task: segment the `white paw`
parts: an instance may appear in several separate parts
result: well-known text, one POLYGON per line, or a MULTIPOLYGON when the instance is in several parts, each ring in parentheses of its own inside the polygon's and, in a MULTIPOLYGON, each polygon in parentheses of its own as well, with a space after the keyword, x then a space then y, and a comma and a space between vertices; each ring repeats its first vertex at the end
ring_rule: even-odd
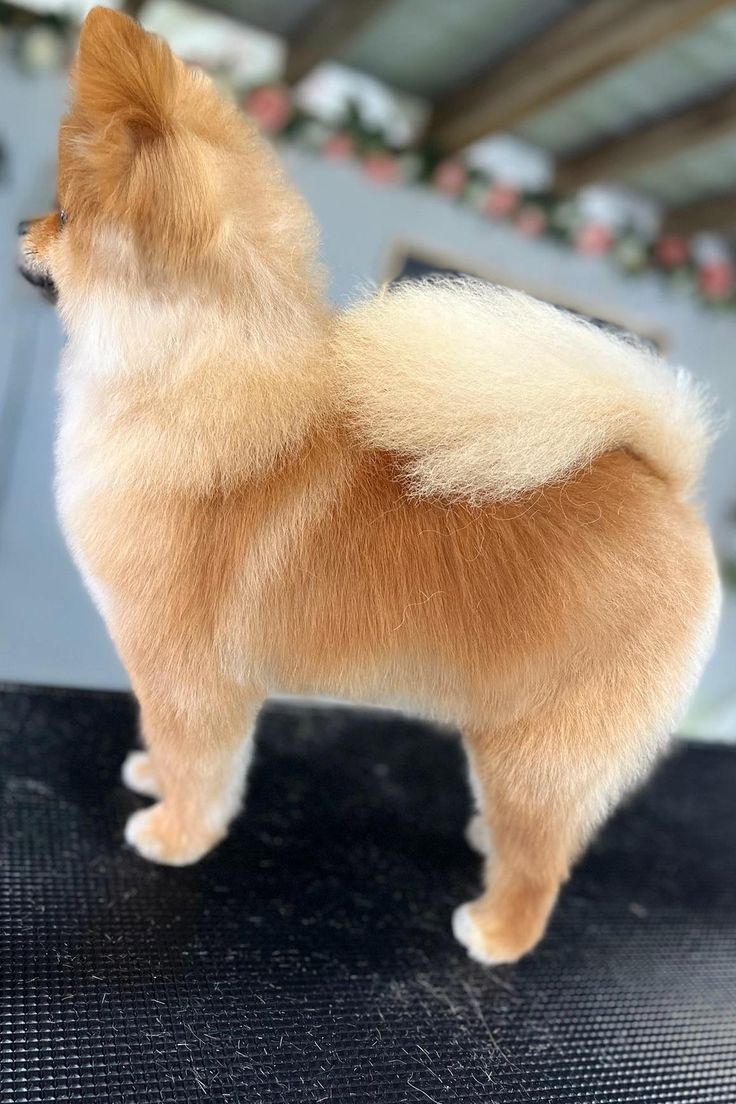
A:
POLYGON ((124 833, 126 842, 145 858, 154 862, 161 862, 163 849, 161 844, 150 830, 151 815, 155 811, 155 807, 141 809, 132 814, 127 820, 124 833))
POLYGON ((466 826, 465 833, 465 839, 470 848, 483 856, 488 856, 491 851, 491 838, 490 831, 486 822, 481 814, 476 814, 471 817, 466 826))
POLYGON ((164 801, 140 810, 130 815, 125 828, 125 841, 143 857, 153 862, 175 866, 189 865, 198 861, 222 839, 223 833, 214 833, 203 825, 183 824, 179 818, 173 816, 164 801))
POLYGON ((470 902, 458 907, 454 912, 452 918, 452 930, 456 939, 467 951, 468 955, 476 961, 486 966, 494 966, 517 961, 519 954, 505 950, 499 946, 494 946, 493 941, 488 939, 474 919, 470 910, 470 902))
POLYGON ((129 752, 122 766, 121 774, 124 784, 132 791, 143 796, 157 798, 161 796, 161 792, 149 752, 134 750, 129 752))

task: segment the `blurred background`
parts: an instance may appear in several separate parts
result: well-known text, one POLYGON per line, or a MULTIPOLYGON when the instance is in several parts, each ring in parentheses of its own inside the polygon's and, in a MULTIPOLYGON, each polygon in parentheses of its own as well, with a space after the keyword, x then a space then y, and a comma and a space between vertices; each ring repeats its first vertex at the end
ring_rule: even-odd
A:
MULTIPOLYGON (((529 292, 609 326, 635 333, 708 382, 724 426, 708 469, 705 496, 727 593, 718 646, 683 728, 688 735, 736 740, 736 431, 726 418, 736 403, 736 3, 701 0, 218 0, 194 5, 173 0, 131 0, 120 6, 165 37, 186 60, 205 67, 278 144, 290 175, 317 212, 333 301, 344 304, 368 285, 436 270, 465 272, 529 292)), ((15 273, 15 229, 18 219, 46 211, 54 202, 56 134, 79 24, 89 6, 81 0, 32 0, 13 6, 0 2, 0 660, 0 681, 106 688, 125 687, 126 677, 63 546, 53 509, 52 476, 56 368, 62 339, 56 315, 15 273)))

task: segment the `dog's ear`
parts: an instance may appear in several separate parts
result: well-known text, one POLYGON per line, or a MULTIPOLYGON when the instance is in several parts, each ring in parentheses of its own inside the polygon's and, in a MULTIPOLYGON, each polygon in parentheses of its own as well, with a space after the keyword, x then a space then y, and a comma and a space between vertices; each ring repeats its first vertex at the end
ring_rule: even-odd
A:
MULTIPOLYGON (((60 131, 58 189, 62 204, 82 226, 103 219, 129 227, 150 268, 154 264, 184 271, 197 257, 206 255, 218 227, 212 167, 202 151, 187 109, 199 86, 163 40, 144 31, 137 23, 117 12, 97 6, 84 21, 72 83, 73 99, 60 131)), ((206 106, 217 102, 207 97, 206 106)))
POLYGON ((146 32, 129 17, 108 8, 94 7, 83 23, 73 81, 76 108, 91 129, 101 129, 115 124, 125 126, 133 140, 145 140, 165 133, 170 125, 175 106, 179 64, 164 41, 146 32))

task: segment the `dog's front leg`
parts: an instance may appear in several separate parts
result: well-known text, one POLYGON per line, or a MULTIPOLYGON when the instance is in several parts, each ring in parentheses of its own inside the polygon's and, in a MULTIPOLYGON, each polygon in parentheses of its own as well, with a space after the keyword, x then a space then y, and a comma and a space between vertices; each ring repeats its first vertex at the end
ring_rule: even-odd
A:
POLYGON ((213 680, 205 686, 190 683, 184 693, 171 694, 162 689, 161 683, 133 678, 141 709, 142 734, 148 751, 133 753, 124 766, 123 778, 133 788, 160 798, 155 805, 132 814, 126 825, 125 838, 146 859, 172 865, 186 865, 197 861, 226 835, 229 824, 241 806, 253 744, 252 729, 263 696, 255 690, 213 680))

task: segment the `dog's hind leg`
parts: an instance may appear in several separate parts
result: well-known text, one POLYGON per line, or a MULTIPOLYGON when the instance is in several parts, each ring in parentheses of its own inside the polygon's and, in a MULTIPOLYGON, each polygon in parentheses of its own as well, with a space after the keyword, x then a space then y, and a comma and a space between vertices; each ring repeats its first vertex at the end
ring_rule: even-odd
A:
POLYGON ((475 837, 486 843, 485 890, 478 899, 459 907, 453 916, 453 932, 472 957, 486 964, 513 962, 533 948, 543 935, 560 888, 577 856, 620 795, 646 770, 662 740, 660 735, 649 729, 633 740, 622 739, 615 726, 621 722, 613 699, 603 697, 597 702, 568 701, 559 705, 548 704, 502 731, 475 730, 465 737, 481 811, 474 822, 475 837))

